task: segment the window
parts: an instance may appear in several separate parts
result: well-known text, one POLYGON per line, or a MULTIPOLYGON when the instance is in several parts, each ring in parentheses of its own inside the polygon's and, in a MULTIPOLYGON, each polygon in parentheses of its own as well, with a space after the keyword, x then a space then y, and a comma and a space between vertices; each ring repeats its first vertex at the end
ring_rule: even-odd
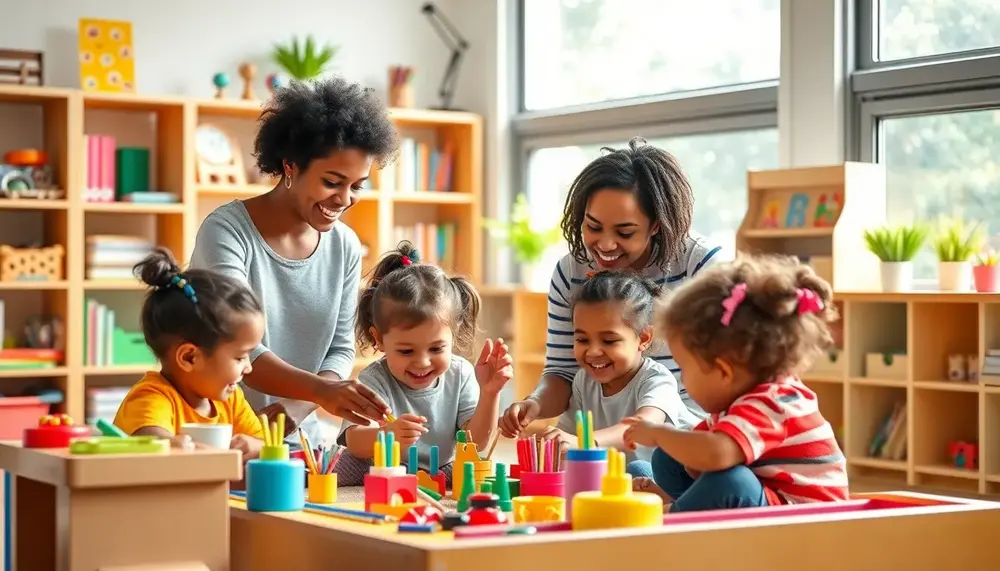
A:
POLYGON ((523 108, 530 111, 727 86, 778 79, 780 64, 780 0, 717 0, 698 2, 683 0, 523 0, 521 5, 523 28, 523 108))
MULTIPOLYGON (((886 168, 889 218, 892 223, 908 223, 918 220, 934 221, 942 216, 959 216, 970 222, 980 222, 985 226, 993 247, 1000 247, 1000 167, 997 163, 997 155, 1000 150, 1000 109, 886 118, 880 121, 879 162, 884 163, 886 168)), ((936 274, 936 257, 928 248, 915 260, 914 271, 916 279, 934 280, 936 274)))
MULTIPOLYGON (((693 229, 729 249, 733 247, 736 231, 743 219, 747 206, 746 178, 748 169, 776 169, 778 162, 777 128, 760 129, 681 136, 648 140, 650 144, 663 148, 675 155, 687 174, 696 195, 693 229)), ((532 152, 528 158, 527 194, 534 218, 532 222, 539 228, 548 228, 560 223, 569 186, 584 166, 599 155, 601 146, 624 147, 627 143, 622 141, 608 145, 590 145, 541 148, 532 152)), ((531 285, 546 286, 556 263, 567 251, 565 243, 550 248, 545 257, 533 270, 531 285)))
POLYGON ((1000 46, 1000 4, 994 0, 875 0, 877 13, 877 61, 886 61, 933 56, 1000 46))

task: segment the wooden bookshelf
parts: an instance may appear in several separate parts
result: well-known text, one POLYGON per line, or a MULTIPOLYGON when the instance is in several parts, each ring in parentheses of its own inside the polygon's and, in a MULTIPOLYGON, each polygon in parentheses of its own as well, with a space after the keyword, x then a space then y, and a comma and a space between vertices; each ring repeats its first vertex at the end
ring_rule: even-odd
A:
MULTIPOLYGON (((86 236, 96 234, 141 235, 171 249, 183 264, 189 260, 199 224, 209 212, 222 203, 267 192, 272 186, 255 181, 243 187, 199 186, 195 174, 194 131, 204 120, 231 128, 244 156, 248 159, 261 102, 237 100, 206 100, 169 96, 86 93, 76 90, 27 86, 0 86, 0 106, 21 106, 42 116, 39 128, 60 188, 67 192, 63 200, 0 199, 0 243, 33 240, 65 247, 65 280, 53 282, 0 283, 0 297, 7 302, 7 329, 18 327, 25 317, 42 311, 59 317, 66 326, 66 362, 53 370, 0 371, 0 394, 20 384, 43 382, 64 392, 63 411, 78 419, 85 418, 85 390, 92 379, 99 384, 141 374, 147 367, 130 365, 104 367, 84 366, 82 318, 87 297, 98 296, 129 308, 121 324, 138 331, 138 309, 145 289, 131 280, 86 280, 86 236), (121 145, 149 147, 151 184, 154 189, 177 193, 181 201, 176 204, 88 203, 83 200, 85 149, 84 134, 112 134, 121 145), (17 228, 38 227, 37 235, 25 236, 4 229, 6 220, 17 222, 17 228)), ((448 221, 457 225, 454 272, 468 276, 476 283, 482 282, 482 236, 480 223, 482 192, 482 118, 474 114, 423 110, 390 109, 392 117, 403 134, 414 129, 422 139, 434 144, 448 144, 454 153, 452 192, 418 192, 400 198, 391 187, 364 192, 359 203, 344 215, 344 222, 354 229, 369 248, 365 269, 383 252, 393 247, 391 230, 400 218, 418 219, 430 223, 448 221)), ((359 355, 358 366, 366 364, 372 357, 359 355)))

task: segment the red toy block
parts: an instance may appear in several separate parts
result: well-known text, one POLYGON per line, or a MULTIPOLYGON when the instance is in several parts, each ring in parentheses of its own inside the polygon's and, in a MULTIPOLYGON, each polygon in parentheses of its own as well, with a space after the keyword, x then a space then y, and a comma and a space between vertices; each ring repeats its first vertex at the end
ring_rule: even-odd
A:
POLYGON ((417 476, 412 474, 406 474, 386 476, 369 473, 365 475, 364 480, 365 510, 370 511, 373 504, 392 505, 394 496, 398 496, 401 503, 408 504, 417 502, 417 476))
POLYGON ((956 468, 972 470, 978 470, 978 457, 979 449, 977 444, 961 441, 957 441, 949 444, 949 454, 953 464, 956 468))
POLYGON ((419 470, 417 474, 418 481, 418 485, 434 491, 443 496, 447 493, 445 474, 440 471, 435 475, 431 475, 427 472, 423 470, 419 470))
POLYGON ((83 438, 91 436, 91 428, 85 425, 76 425, 68 415, 59 414, 57 415, 47 415, 40 418, 38 427, 29 428, 24 430, 23 444, 24 448, 69 448, 71 440, 77 438, 83 438))

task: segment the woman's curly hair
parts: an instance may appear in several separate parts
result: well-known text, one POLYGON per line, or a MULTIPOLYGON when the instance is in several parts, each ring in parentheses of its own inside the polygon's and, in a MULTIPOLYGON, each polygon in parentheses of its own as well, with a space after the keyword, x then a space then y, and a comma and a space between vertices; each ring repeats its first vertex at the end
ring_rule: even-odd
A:
POLYGON ((328 79, 304 82, 293 81, 287 86, 278 89, 266 105, 259 119, 259 126, 254 145, 254 153, 259 171, 266 175, 283 176, 283 160, 305 171, 313 160, 327 156, 335 150, 351 148, 360 150, 373 156, 376 167, 381 168, 394 160, 399 148, 398 132, 388 114, 388 110, 372 89, 364 88, 341 77, 336 76, 328 79))

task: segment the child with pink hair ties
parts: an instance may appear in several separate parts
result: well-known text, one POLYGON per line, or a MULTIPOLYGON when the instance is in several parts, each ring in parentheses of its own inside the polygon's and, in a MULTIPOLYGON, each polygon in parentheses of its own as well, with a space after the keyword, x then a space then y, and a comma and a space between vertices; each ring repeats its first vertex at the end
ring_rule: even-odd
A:
POLYGON ((845 458, 835 438, 834 430, 820 412, 817 397, 798 377, 833 340, 827 324, 837 319, 830 285, 793 258, 781 256, 747 257, 706 269, 675 292, 658 323, 680 368, 691 398, 711 416, 689 431, 636 418, 626 419, 625 444, 630 447, 638 445, 656 447, 651 458, 653 477, 636 479, 635 488, 662 494, 671 512, 679 512, 843 500, 849 497, 845 458))

